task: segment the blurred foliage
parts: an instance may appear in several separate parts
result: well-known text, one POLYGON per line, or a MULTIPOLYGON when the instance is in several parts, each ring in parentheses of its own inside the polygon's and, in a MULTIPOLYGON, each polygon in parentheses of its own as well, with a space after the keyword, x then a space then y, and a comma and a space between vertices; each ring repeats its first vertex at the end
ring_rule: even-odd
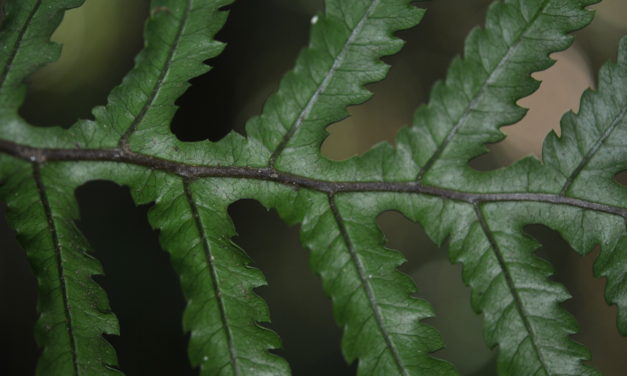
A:
MULTIPOLYGON (((185 361, 186 338, 180 331, 183 302, 177 280, 146 221, 146 208, 134 208, 127 189, 107 183, 91 183, 77 191, 82 219, 78 224, 91 242, 108 275, 98 280, 106 289, 121 323, 122 337, 110 339, 119 352, 121 368, 129 375, 194 374, 185 361), (116 232, 124 241, 112 243, 108 233, 116 232), (148 359, 161 359, 158 364, 148 359)), ((322 9, 322 0, 239 0, 231 8, 230 20, 217 37, 229 45, 219 58, 209 62, 214 68, 210 73, 193 81, 194 86, 177 102, 181 107, 171 128, 183 140, 218 139, 232 129, 242 131, 245 120, 259 112, 266 97, 276 89, 281 75, 291 67, 298 51, 306 44, 310 18, 322 9), (208 112, 214 114, 211 125, 204 120, 208 112)), ((80 117, 89 117, 92 106, 104 104, 109 90, 120 82, 142 44, 142 21, 148 14, 148 0, 88 0, 84 6, 69 12, 52 39, 64 44, 62 59, 43 68, 31 77, 28 95, 20 113, 32 123, 43 126, 68 126, 80 117)), ((308 272, 307 254, 297 242, 297 229, 285 227, 274 213, 268 213, 254 202, 239 202, 230 209, 241 236, 235 240, 250 254, 267 276, 269 286, 257 290, 269 303, 274 328, 283 337, 284 349, 278 351, 290 361, 295 375, 346 375, 354 369, 344 364, 340 352, 340 331, 333 323, 330 304, 320 288, 319 278, 308 272)), ((322 147, 325 155, 334 159, 344 159, 364 151, 383 139, 391 142, 399 127, 410 123, 414 109, 427 98, 431 85, 443 77, 451 57, 462 52, 464 38, 471 28, 482 23, 489 0, 438 0, 419 4, 429 9, 426 18, 417 28, 399 34, 408 42, 401 53, 385 59, 392 67, 387 80, 368 86, 377 95, 365 105, 349 108, 353 116, 328 128, 331 134, 322 147)), ((545 82, 538 93, 520 103, 533 108, 522 124, 504 129, 524 142, 507 141, 493 146, 492 151, 474 162, 474 166, 484 170, 508 164, 528 153, 538 153, 540 142, 565 111, 577 108, 581 91, 595 82, 594 72, 608 59, 615 58, 618 39, 627 32, 627 1, 607 0, 593 7, 598 11, 595 21, 587 28, 577 33, 577 42, 569 51, 557 55, 558 63, 552 68, 535 76, 545 82)), ((416 280, 420 296, 432 302, 438 317, 428 321, 440 330, 448 347, 437 355, 455 362, 463 375, 491 375, 495 352, 486 348, 481 338, 481 320, 470 310, 468 289, 461 282, 460 267, 450 267, 446 253, 432 244, 419 227, 396 213, 383 213, 378 222, 390 240, 388 246, 402 250, 409 262, 402 269, 416 280)), ((619 336, 614 329, 615 310, 603 302, 604 281, 593 278, 590 271, 595 254, 582 258, 571 252, 558 235, 541 226, 529 229, 545 246, 538 253, 556 264, 556 278, 567 286, 575 298, 564 305, 578 318, 583 331, 574 337, 592 350, 592 363, 606 375, 622 375, 627 367, 627 339, 619 336)), ((36 317, 35 283, 25 258, 5 223, 0 224, 0 323, 0 375, 32 375, 38 353, 30 332, 36 317)))

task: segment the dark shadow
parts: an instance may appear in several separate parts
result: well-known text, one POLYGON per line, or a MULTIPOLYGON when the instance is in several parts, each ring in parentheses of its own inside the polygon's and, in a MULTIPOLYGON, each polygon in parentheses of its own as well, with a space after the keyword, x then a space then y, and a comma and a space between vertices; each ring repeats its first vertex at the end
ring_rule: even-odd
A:
POLYGON ((502 146, 499 142, 495 144, 490 144, 486 145, 488 151, 481 155, 470 160, 468 164, 472 168, 478 171, 486 172, 495 170, 501 168, 510 166, 514 161, 508 160, 503 154, 500 150, 502 146))
POLYGON ((439 247, 431 241, 420 225, 413 222, 398 211, 385 211, 378 216, 376 222, 385 235, 386 241, 385 246, 392 249, 401 251, 407 262, 400 267, 400 270, 407 274, 411 274, 415 271, 422 265, 434 260, 447 258, 446 249, 439 247))
MULTIPOLYGON (((125 0, 103 1, 87 0, 83 7, 69 12, 84 14, 86 18, 76 17, 72 14, 66 13, 67 23, 62 28, 62 37, 65 42, 62 58, 56 63, 41 68, 28 79, 29 84, 25 101, 19 111, 20 115, 32 125, 45 127, 52 126, 68 127, 81 118, 93 119, 92 110, 95 106, 106 104, 111 89, 118 85, 126 74, 133 66, 133 59, 143 46, 143 24, 148 15, 148 0, 124 1, 125 0)), ((53 36, 53 40, 58 40, 58 36, 53 36)))
POLYGON ((38 315, 36 311, 37 287, 36 280, 32 272, 25 253, 16 240, 15 232, 10 230, 5 220, 6 206, 0 203, 0 343, 0 375, 20 376, 34 375, 36 363, 40 353, 33 336, 33 328, 38 315))
POLYGON ((248 118, 261 112, 262 105, 268 95, 275 91, 284 72, 292 68, 298 52, 307 44, 309 28, 309 15, 290 7, 282 2, 274 1, 240 0, 227 7, 230 13, 226 25, 216 34, 216 39, 228 44, 221 55, 206 62, 213 67, 210 72, 191 80, 192 86, 176 103, 180 107, 175 115, 171 128, 179 139, 185 141, 198 141, 208 139, 212 141, 218 141, 234 128, 242 133, 244 123, 248 118))
POLYGON ((619 184, 627 187, 627 170, 625 170, 618 173, 614 176, 614 180, 619 184))
POLYGON ((191 370, 187 357, 187 337, 182 330, 182 313, 185 305, 178 278, 170 264, 168 254, 160 248, 157 232, 150 228, 146 215, 149 206, 135 207, 128 189, 109 182, 99 181, 87 183, 76 190, 76 195, 81 209, 81 219, 77 225, 90 242, 106 274, 95 278, 107 292, 111 307, 119 319, 122 336, 108 336, 108 340, 113 344, 117 351, 121 370, 127 375, 194 375, 198 372, 191 370))
POLYGON ((264 272, 269 285, 255 290, 269 305, 272 323, 264 325, 277 332, 282 340, 283 348, 275 352, 288 361, 294 375, 312 376, 325 375, 348 375, 355 374, 356 362, 350 367, 346 365, 340 350, 341 336, 340 330, 334 322, 330 299, 324 294, 320 278, 310 271, 308 261, 309 252, 302 249, 298 241, 298 229, 286 227, 274 210, 269 212, 254 200, 241 200, 230 206, 229 211, 236 225, 239 236, 234 239, 254 260, 254 265, 264 272))
POLYGON ((387 211, 378 216, 377 222, 387 238, 386 247, 400 250, 408 261, 399 269, 403 272, 410 275, 417 285, 417 297, 427 300, 432 306, 436 314, 434 318, 426 319, 424 323, 435 327, 440 333, 446 347, 433 354, 434 357, 447 360, 454 364, 461 375, 467 376, 480 375, 485 376, 496 375, 494 364, 496 352, 488 349, 483 340, 483 325, 481 317, 474 313, 470 305, 470 289, 463 284, 460 265, 451 265, 448 259, 446 247, 439 247, 430 240, 420 225, 414 223, 398 212, 394 211, 387 211))

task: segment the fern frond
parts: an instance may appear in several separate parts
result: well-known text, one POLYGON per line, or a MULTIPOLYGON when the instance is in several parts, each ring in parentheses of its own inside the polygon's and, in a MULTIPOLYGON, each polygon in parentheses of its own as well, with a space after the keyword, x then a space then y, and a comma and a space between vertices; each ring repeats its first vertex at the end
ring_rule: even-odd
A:
MULTIPOLYGON (((413 127, 402 131, 397 140, 401 151, 410 150, 419 168, 416 180, 426 184, 478 192, 510 192, 513 186, 524 192, 551 192, 559 202, 558 192, 554 192, 558 179, 537 161, 527 159, 509 168, 486 174, 481 174, 468 168, 467 161, 485 151, 485 143, 498 141, 503 137, 498 128, 503 125, 514 123, 524 115, 524 110, 516 106, 515 102, 535 90, 538 86, 529 73, 546 68, 551 64, 548 54, 566 48, 572 39, 564 33, 583 27, 592 17, 583 8, 592 1, 513 1, 495 2, 488 12, 486 29, 476 29, 467 39, 464 59, 454 60, 444 83, 435 85, 429 105, 417 110, 413 127)), ((548 280, 552 270, 529 254, 535 247, 521 235, 522 227, 511 220, 507 203, 484 204, 472 201, 466 209, 469 221, 452 231, 464 234, 462 240, 450 242, 452 259, 463 264, 465 281, 473 288, 473 307, 484 314, 488 344, 499 344, 499 370, 505 374, 594 374, 593 370, 581 365, 589 356, 584 349, 566 338, 577 330, 576 323, 557 306, 569 297, 564 288, 548 280)), ((536 223, 538 217, 528 216, 521 220, 524 224, 536 223)))
POLYGON ((258 117, 247 123, 248 139, 233 132, 218 143, 183 143, 170 133, 169 124, 176 109, 174 102, 189 85, 188 80, 209 70, 203 61, 220 53, 223 45, 212 38, 227 18, 222 8, 233 0, 154 0, 146 31, 146 46, 137 58, 135 67, 109 97, 108 105, 95 109, 95 121, 80 121, 69 129, 35 129, 16 114, 23 97, 22 84, 29 72, 58 55, 58 48, 46 41, 66 8, 80 4, 80 0, 12 0, 0 42, 0 198, 8 203, 10 215, 37 275, 41 295, 37 337, 44 350, 37 372, 51 375, 116 374, 114 352, 101 336, 119 331, 103 292, 90 277, 102 273, 99 264, 87 255, 87 246, 72 222, 78 213, 72 191, 85 182, 104 178, 130 187, 136 204, 156 203, 148 215, 180 276, 187 303, 183 328, 191 333, 189 353, 192 364, 204 375, 288 375, 288 364, 269 351, 280 346, 277 335, 257 324, 269 321, 268 308, 252 290, 266 283, 260 271, 250 267, 250 259, 230 239, 236 234, 226 208, 235 201, 251 197, 276 210, 286 222, 301 225, 301 242, 311 250, 311 264, 333 301, 336 320, 344 330, 342 348, 348 362, 358 361, 358 375, 455 375, 453 365, 430 356, 443 346, 438 333, 420 321, 434 315, 428 303, 410 296, 416 291, 411 279, 396 270, 405 261, 398 252, 387 249, 374 219, 384 210, 398 210, 421 225, 437 244, 449 244, 451 260, 462 264, 464 281, 472 288, 472 306, 485 317, 485 336, 489 345, 499 347, 498 370, 503 375, 597 375, 586 363, 588 351, 568 338, 577 330, 575 320, 558 305, 570 297, 563 286, 550 280, 552 267, 533 255, 537 244, 523 232, 525 224, 542 223, 560 232, 580 255, 600 244, 595 273, 608 278, 605 298, 619 307, 618 329, 627 334, 627 190, 613 179, 627 164, 627 38, 622 41, 618 62, 603 68, 598 92, 585 93, 579 114, 565 115, 561 137, 550 135, 545 144, 544 164, 529 157, 509 167, 486 173, 471 170, 467 161, 485 151, 485 144, 502 139, 499 127, 519 120, 526 112, 514 103, 539 87, 529 74, 550 67, 549 53, 567 48, 572 38, 566 34, 589 23, 592 14, 584 9, 597 0, 497 0, 489 10, 485 29, 475 29, 467 40, 464 58, 454 60, 445 81, 435 86, 430 103, 416 111, 413 125, 400 133, 396 148, 383 144, 360 157, 337 163, 320 157, 319 147, 326 136, 325 127, 347 116, 346 107, 366 101, 371 95, 363 85, 383 79, 388 69, 380 57, 397 52, 403 43, 391 34, 417 24, 423 14, 407 0, 326 0, 326 12, 313 18, 311 42, 258 117))
POLYGON ((446 187, 468 189, 467 181, 473 180, 467 162, 486 151, 485 144, 501 140, 505 136, 498 130, 501 126, 514 123, 522 118, 526 111, 516 105, 516 101, 534 92, 540 85, 529 74, 548 68, 553 63, 548 54, 568 48, 573 38, 566 33, 582 28, 592 20, 592 13, 583 9, 598 0, 506 0, 494 2, 488 11, 485 29, 473 29, 466 41, 464 56, 453 61, 444 82, 437 83, 432 90, 428 105, 419 108, 414 117, 413 125, 399 132, 397 139, 400 150, 409 150, 418 166, 415 179, 429 184, 446 187), (451 178, 459 174, 464 178, 451 178))
POLYGON ((59 181, 58 169, 53 166, 41 166, 40 164, 14 161, 9 164, 3 163, 2 175, 9 174, 14 178, 2 187, 0 192, 8 207, 8 218, 26 251, 30 263, 36 275, 39 292, 38 309, 40 315, 35 327, 35 337, 43 351, 37 366, 37 374, 57 376, 93 374, 102 375, 121 375, 115 368, 117 360, 113 347, 103 339, 102 334, 119 334, 118 323, 110 309, 104 292, 91 277, 102 274, 102 269, 98 261, 89 254, 89 246, 72 221, 79 215, 73 192, 73 187, 68 187, 64 181, 59 181))
POLYGON ((531 254, 538 245, 520 232, 522 224, 515 223, 511 218, 503 219, 502 213, 516 210, 515 204, 498 204, 475 205, 474 210, 477 219, 469 229, 464 244, 451 244, 452 258, 464 265, 464 279, 473 288, 473 306, 483 313, 486 324, 485 331, 486 340, 489 345, 499 343, 499 357, 498 366, 500 374, 587 375, 600 374, 582 363, 590 358, 588 351, 582 346, 570 340, 568 336, 577 332, 578 327, 573 317, 557 305, 571 297, 562 285, 548 280, 553 271, 549 264, 531 254))
MULTIPOLYGON (((400 211, 410 219, 422 224, 430 238, 440 245, 448 241, 451 261, 463 264, 463 281, 472 288, 472 307, 483 315, 485 322, 484 335, 489 346, 499 345, 498 363, 499 374, 510 375, 542 374, 595 375, 596 371, 581 364, 590 357, 586 349, 570 340, 568 336, 576 332, 577 327, 573 318, 557 305, 570 297, 562 285, 548 280, 553 271, 547 263, 532 255, 537 244, 522 233, 532 212, 539 218, 550 209, 559 210, 552 206, 541 204, 515 203, 475 203, 412 195, 367 193, 356 196, 363 202, 375 200, 383 207, 400 211)), ((581 209, 570 208, 569 214, 584 213, 581 209)))
POLYGON ((65 10, 80 6, 85 0, 24 0, 6 2, 6 18, 3 23, 0 35, 0 120, 0 133, 4 139, 40 147, 72 147, 76 139, 69 136, 59 128, 37 129, 24 121, 18 113, 18 109, 25 99, 26 91, 24 80, 37 69, 46 64, 57 60, 60 55, 61 49, 60 45, 49 40, 51 35, 61 22, 65 10))
POLYGON ((595 277, 607 277, 606 294, 606 299, 609 304, 616 304, 618 308, 617 324, 620 331, 624 333, 627 322, 626 316, 627 282, 626 244, 627 232, 626 222, 627 218, 627 210, 621 215, 602 213, 596 211, 577 208, 567 205, 551 205, 535 203, 519 203, 515 205, 504 206, 503 209, 509 212, 508 217, 509 224, 526 223, 524 224, 542 223, 559 232, 578 254, 586 255, 598 245, 601 249, 595 264, 594 271, 595 277))
POLYGON ((135 66, 126 76, 121 84, 112 90, 106 106, 94 109, 97 126, 90 124, 78 124, 77 127, 95 127, 96 132, 83 147, 113 147, 117 145, 144 153, 157 153, 172 149, 178 144, 175 137, 170 131, 170 123, 177 108, 175 101, 190 86, 187 81, 206 72, 211 68, 203 62, 218 55, 223 50, 224 44, 212 39, 226 21, 227 12, 219 9, 229 4, 234 0, 153 0, 144 35, 145 47, 136 58, 135 66))
POLYGON ((182 287, 188 303, 184 318, 184 328, 192 332, 189 347, 190 360, 193 366, 200 366, 202 375, 290 375, 289 367, 284 360, 267 352, 280 346, 280 342, 276 334, 257 325, 258 322, 269 322, 269 315, 267 307, 261 298, 253 293, 252 289, 267 284, 260 271, 249 266, 250 259, 229 239, 236 234, 227 212, 228 202, 223 195, 216 195, 215 187, 208 181, 195 182, 170 178, 165 189, 161 188, 157 204, 150 212, 149 217, 152 225, 161 230, 161 242, 164 248, 170 252, 173 264, 180 275, 182 287))
POLYGON ((374 222, 376 204, 372 208, 374 202, 359 196, 329 196, 319 195, 311 198, 312 210, 306 215, 302 227, 302 240, 305 246, 312 250, 311 261, 312 268, 321 275, 325 290, 332 298, 336 321, 344 328, 343 351, 348 362, 359 359, 358 375, 419 375, 427 373, 434 375, 453 375, 457 373, 449 363, 433 358, 428 354, 442 348, 442 342, 436 330, 419 322, 434 315, 428 303, 410 296, 415 290, 414 284, 409 277, 400 273, 396 268, 406 261, 400 253, 383 247, 383 237, 374 222))
POLYGON ((603 244, 601 252, 595 264, 594 268, 595 276, 608 278, 605 290, 605 299, 608 304, 614 304, 618 307, 617 318, 617 327, 622 335, 627 336, 627 263, 624 261, 627 260, 627 235, 623 235, 617 243, 610 242, 603 244))
POLYGON ((287 73, 281 82, 278 92, 269 98, 261 115, 250 120, 245 128, 249 137, 265 146, 268 154, 266 165, 286 171, 292 171, 304 174, 319 158, 319 147, 327 136, 326 127, 348 116, 347 106, 366 102, 372 95, 363 85, 384 79, 389 68, 379 58, 399 52, 403 42, 392 35, 394 32, 414 26, 421 20, 424 11, 412 6, 408 0, 357 0, 348 2, 339 0, 327 0, 324 15, 317 15, 312 19, 311 40, 308 48, 302 51, 293 70, 287 73), (303 172, 303 166, 309 167, 303 172))
POLYGON ((15 114, 25 95, 24 79, 38 68, 59 58, 61 45, 49 41, 50 36, 58 26, 62 19, 65 10, 80 6, 85 0, 67 0, 57 1, 35 0, 18 1, 7 2, 6 17, 2 25, 2 32, 0 36, 0 85, 0 111, 15 114))
POLYGON ((627 200, 627 189, 614 181, 614 176, 627 168, 627 149, 624 144, 627 139, 627 38, 623 38, 620 45, 617 63, 604 66, 600 72, 597 92, 588 91, 584 93, 578 115, 570 112, 563 117, 561 128, 562 134, 560 138, 553 132, 546 138, 543 149, 543 159, 546 164, 554 168, 560 175, 562 185, 559 193, 568 197, 589 198, 591 192, 595 192, 594 201, 614 205, 624 204, 627 200))
MULTIPOLYGON (((579 114, 569 112, 562 118, 561 138, 554 133, 549 134, 544 142, 543 155, 545 163, 558 173, 560 186, 559 194, 563 196, 587 199, 609 205, 624 206, 627 201, 627 189, 614 180, 615 175, 627 168, 627 84, 627 36, 620 41, 617 64, 608 64, 600 70, 598 91, 586 91, 582 97, 579 114)), ((590 227, 598 230, 581 232, 564 230, 563 234, 573 247, 581 253, 587 253, 597 244, 601 245, 601 253, 595 265, 595 275, 609 278, 606 290, 606 301, 618 305, 618 327, 623 334, 627 335, 627 263, 623 262, 627 251, 627 218, 623 218, 622 238, 612 231, 613 226, 600 226, 596 215, 590 213, 597 221, 588 220, 590 227), (617 244, 615 239, 621 239, 617 244)))

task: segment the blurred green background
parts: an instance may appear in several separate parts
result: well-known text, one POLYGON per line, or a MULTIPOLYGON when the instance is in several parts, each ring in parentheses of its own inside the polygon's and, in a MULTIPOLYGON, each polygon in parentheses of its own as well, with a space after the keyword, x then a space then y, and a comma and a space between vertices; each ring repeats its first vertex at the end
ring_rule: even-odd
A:
MULTIPOLYGON (((120 320, 122 337, 108 337, 118 351, 121 369, 128 375, 196 375, 186 362, 186 337, 181 330, 181 316, 184 305, 176 276, 168 265, 168 255, 159 248, 157 232, 150 229, 146 219, 147 207, 134 207, 127 188, 108 182, 91 182, 76 191, 82 212, 78 225, 90 241, 107 275, 95 278, 109 293, 111 305, 120 320)), ((209 62, 215 69, 194 81, 191 89, 177 102, 180 106, 171 129, 183 140, 217 140, 233 129, 242 132, 246 119, 260 112, 265 98, 276 89, 283 73, 290 69, 299 50, 307 44, 310 18, 323 9, 322 0, 240 0, 230 7, 229 22, 216 38, 229 44, 221 56, 209 62)), ((142 46, 143 21, 149 13, 148 0, 88 0, 84 6, 69 12, 53 38, 65 44, 62 59, 41 69, 30 78, 28 95, 20 114, 38 126, 69 126, 78 118, 90 117, 92 107, 106 103, 106 95, 132 66, 134 56, 142 46)), ((294 375, 354 375, 355 365, 345 365, 340 350, 340 331, 333 322, 330 304, 321 289, 319 278, 308 271, 307 252, 298 244, 298 229, 285 226, 276 214, 249 200, 235 203, 230 209, 240 236, 236 240, 264 272, 270 284, 255 291, 268 301, 273 322, 266 325, 280 333, 285 348, 276 351, 290 362, 294 375)), ((329 127, 331 135, 323 145, 323 154, 332 159, 344 159, 363 152, 379 141, 392 142, 397 128, 410 123, 414 109, 426 100, 432 83, 443 78, 451 58, 461 53, 465 36, 472 27, 482 24, 489 0, 436 0, 419 4, 429 10, 417 28, 398 34, 408 42, 400 54, 384 59, 393 66, 386 81, 368 86, 377 95, 365 105, 350 107, 352 117, 329 127)), ((627 31, 627 1, 607 0, 596 6, 597 16, 592 25, 577 34, 575 46, 554 56, 558 61, 553 68, 533 76, 544 81, 539 92, 519 103, 532 109, 521 123, 503 129, 513 137, 491 147, 491 152, 473 161, 473 167, 484 170, 507 165, 524 155, 539 154, 542 139, 551 128, 557 128, 563 112, 577 107, 582 90, 594 85, 597 70, 606 60, 615 58, 617 42, 627 31)), ((430 300, 438 317, 427 321, 439 329, 448 347, 435 355, 454 362, 462 375, 494 375, 495 352, 483 345, 481 319, 470 310, 468 290, 461 281, 461 267, 450 265, 445 251, 428 240, 421 228, 396 213, 384 213, 377 219, 391 247, 401 250, 409 260, 401 269, 417 280, 418 296, 430 300)), ((604 281, 591 276, 595 253, 582 258, 573 253, 555 232, 541 226, 528 226, 528 231, 544 244, 538 255, 551 261, 556 269, 554 279, 564 283, 574 297, 562 305, 577 317, 582 329, 573 339, 587 345, 592 351, 592 363, 606 375, 624 375, 627 369, 627 339, 618 335, 615 328, 616 310, 603 302, 604 281)), ((38 351, 31 334, 36 315, 36 283, 14 234, 0 217, 0 375, 33 375, 38 351)))

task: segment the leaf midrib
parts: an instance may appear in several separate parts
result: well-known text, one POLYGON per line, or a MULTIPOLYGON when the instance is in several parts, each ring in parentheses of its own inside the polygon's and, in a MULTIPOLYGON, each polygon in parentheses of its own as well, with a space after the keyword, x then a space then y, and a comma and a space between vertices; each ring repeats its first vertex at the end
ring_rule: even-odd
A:
POLYGON ((53 246, 54 257, 58 275, 63 306, 63 310, 65 321, 65 327, 67 331, 71 354, 73 371, 76 376, 80 375, 77 357, 77 351, 76 340, 74 334, 73 321, 66 282, 65 269, 62 256, 62 247, 58 235, 58 231, 52 213, 52 211, 45 186, 41 174, 41 167, 39 163, 32 163, 33 175, 33 179, 36 185, 37 190, 44 212, 46 218, 46 222, 53 246))
POLYGON ((178 19, 179 25, 173 43, 169 44, 167 56, 162 67, 159 71, 159 76, 146 101, 137 115, 133 120, 131 124, 124 134, 121 137, 117 146, 128 150, 128 141, 131 136, 136 130, 143 120, 153 104, 171 67, 175 53, 178 47, 183 34, 188 19, 191 13, 191 4, 193 0, 187 0, 184 12, 182 19, 178 19))
POLYGON ((478 204, 474 204, 473 207, 477 219, 495 257, 503 274, 507 287, 512 297, 519 316, 530 338, 533 349, 536 354, 541 365, 547 375, 550 375, 548 363, 537 342, 537 336, 528 318, 528 314, 523 303, 506 261, 500 248, 478 204))
POLYGON ((559 194, 563 196, 567 193, 570 187, 579 175, 596 154, 600 149, 601 147, 613 132, 624 119, 627 115, 627 105, 619 113, 611 124, 593 146, 589 152, 584 156, 578 165, 568 177, 565 182, 559 194))
POLYGON ((344 221, 338 209, 333 195, 329 195, 328 198, 329 207, 335 220, 341 236, 346 248, 347 249, 360 281, 360 285, 366 294, 367 300, 380 333, 383 338, 386 345, 392 356, 396 367, 402 376, 409 376, 409 375, 397 348, 394 342, 392 341, 383 321, 383 316, 379 309, 377 299, 370 283, 363 263, 354 247, 345 225, 344 221))
POLYGON ((112 162, 125 163, 162 171, 187 179, 215 177, 220 178, 237 178, 268 181, 288 186, 309 189, 329 194, 364 192, 389 192, 423 194, 467 203, 496 202, 537 202, 571 206, 583 209, 597 211, 622 217, 627 221, 627 208, 549 193, 509 192, 467 192, 426 185, 411 181, 386 182, 378 181, 326 181, 282 172, 271 168, 267 168, 215 165, 192 165, 119 149, 63 149, 37 148, 0 139, 0 152, 30 162, 90 162, 112 162))
POLYGON ((183 179, 183 189, 187 201, 190 208, 196 229, 200 238, 203 249, 203 253, 210 275, 212 281, 213 293, 217 303, 221 322, 225 336, 226 336, 229 355, 230 364, 235 376, 240 376, 241 373, 237 356, 237 350, 235 346, 223 297, 220 286, 220 280, 216 270, 215 261, 201 217, 196 203, 194 200, 189 181, 183 179))

